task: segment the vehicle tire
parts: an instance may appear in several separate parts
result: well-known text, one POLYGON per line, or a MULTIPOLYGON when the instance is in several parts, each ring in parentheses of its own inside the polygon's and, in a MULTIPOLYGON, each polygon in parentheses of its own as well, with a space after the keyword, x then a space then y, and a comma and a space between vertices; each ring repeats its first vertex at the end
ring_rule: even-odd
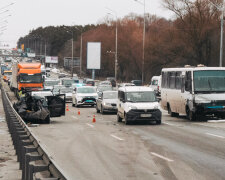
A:
POLYGON ((126 113, 124 118, 125 120, 125 125, 129 125, 130 123, 128 120, 126 113))
POLYGON ((186 109, 187 113, 186 111, 187 115, 187 118, 191 121, 195 121, 196 119, 196 115, 193 111, 189 111, 191 110, 187 107, 187 111, 186 109))
POLYGON ((101 105, 101 114, 104 114, 104 109, 101 105))
POLYGON ((161 123, 161 120, 157 120, 156 123, 158 125, 162 124, 161 123))
POLYGON ((168 103, 167 108, 168 110, 168 114, 172 117, 177 117, 179 114, 171 111, 170 105, 168 103))
POLYGON ((96 104, 96 112, 99 113, 100 113, 100 111, 97 106, 96 104))
POLYGON ((117 122, 122 122, 122 118, 120 117, 118 113, 117 114, 117 122))

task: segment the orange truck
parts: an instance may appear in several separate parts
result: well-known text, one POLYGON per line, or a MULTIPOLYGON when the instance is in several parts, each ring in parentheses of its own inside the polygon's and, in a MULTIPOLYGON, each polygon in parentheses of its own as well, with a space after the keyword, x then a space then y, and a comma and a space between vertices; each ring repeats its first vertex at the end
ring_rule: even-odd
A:
POLYGON ((41 63, 14 63, 12 67, 12 80, 10 84, 11 91, 12 89, 18 97, 18 92, 23 89, 29 91, 33 91, 42 90, 43 88, 43 80, 41 70, 41 63))

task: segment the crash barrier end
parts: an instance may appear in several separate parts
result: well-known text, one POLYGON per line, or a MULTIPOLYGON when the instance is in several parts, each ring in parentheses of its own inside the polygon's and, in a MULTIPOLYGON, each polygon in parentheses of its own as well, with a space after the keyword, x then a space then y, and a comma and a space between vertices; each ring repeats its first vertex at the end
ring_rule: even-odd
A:
POLYGON ((48 154, 46 150, 42 147, 39 140, 37 140, 23 120, 19 115, 14 109, 8 97, 3 88, 1 88, 1 92, 3 105, 5 112, 6 120, 16 153, 18 162, 20 166, 19 166, 22 171, 22 180, 31 180, 35 179, 46 180, 65 180, 67 179, 55 162, 48 154))
POLYGON ((93 116, 92 122, 95 123, 96 122, 95 113, 93 116))

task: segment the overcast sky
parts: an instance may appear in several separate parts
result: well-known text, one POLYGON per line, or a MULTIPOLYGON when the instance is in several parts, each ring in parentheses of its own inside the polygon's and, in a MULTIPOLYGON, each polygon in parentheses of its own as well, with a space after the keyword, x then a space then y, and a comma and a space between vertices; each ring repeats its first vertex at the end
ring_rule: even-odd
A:
MULTIPOLYGON (((117 12, 118 17, 121 18, 131 13, 143 14, 143 6, 133 0, 0 0, 0 32, 5 27, 1 27, 5 25, 2 23, 6 18, 8 22, 7 28, 4 32, 4 34, 0 36, 0 41, 1 45, 6 44, 10 44, 10 47, 16 47, 16 43, 19 37, 26 35, 31 30, 41 26, 44 27, 51 25, 70 25, 75 24, 80 25, 91 24, 95 24, 102 20, 106 16, 109 11, 105 8, 107 7, 117 12), (2 8, 13 2, 15 3, 7 8, 2 8), (11 15, 10 17, 4 18, 9 15, 11 15), (10 11, 3 12, 7 10, 10 11)), ((160 16, 164 17, 168 19, 173 17, 173 14, 162 6, 162 0, 146 0, 146 13, 154 14, 160 16)))

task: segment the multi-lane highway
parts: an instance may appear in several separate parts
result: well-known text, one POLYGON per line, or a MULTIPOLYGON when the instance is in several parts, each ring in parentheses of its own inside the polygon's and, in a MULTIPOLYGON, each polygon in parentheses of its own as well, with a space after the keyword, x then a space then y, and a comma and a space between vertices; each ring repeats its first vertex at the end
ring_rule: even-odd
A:
MULTIPOLYGON (((189 179, 198 180, 210 180, 214 179, 219 180, 225 179, 225 121, 211 120, 207 122, 192 122, 183 117, 173 118, 168 115, 167 112, 163 111, 162 124, 160 125, 141 123, 130 125, 125 125, 124 122, 118 124, 115 114, 97 114, 95 108, 91 107, 83 107, 79 108, 81 114, 78 116, 78 108, 73 107, 69 103, 69 111, 66 112, 66 116, 51 119, 51 124, 43 124, 31 127, 32 132, 37 136, 46 149, 67 175, 72 179, 84 180, 89 179, 97 180, 102 179, 149 179, 168 179, 172 180, 176 179, 183 180, 189 179), (96 122, 92 123, 93 115, 96 115, 96 122)), ((11 100, 14 100, 13 93, 8 90, 11 100)))
POLYGON ((225 179, 225 122, 221 121, 201 122, 192 122, 188 121, 184 118, 172 118, 163 112, 163 125, 146 124, 142 123, 127 126, 123 123, 117 123, 115 114, 104 114, 106 115, 97 114, 95 108, 88 107, 80 108, 81 115, 77 115, 78 109, 69 105, 69 112, 67 112, 65 117, 53 118, 51 124, 37 126, 32 128, 33 133, 40 139, 52 156, 64 170, 72 179, 149 179, 193 179, 200 180, 225 179), (96 123, 92 123, 93 114, 96 114, 96 119, 96 123))

